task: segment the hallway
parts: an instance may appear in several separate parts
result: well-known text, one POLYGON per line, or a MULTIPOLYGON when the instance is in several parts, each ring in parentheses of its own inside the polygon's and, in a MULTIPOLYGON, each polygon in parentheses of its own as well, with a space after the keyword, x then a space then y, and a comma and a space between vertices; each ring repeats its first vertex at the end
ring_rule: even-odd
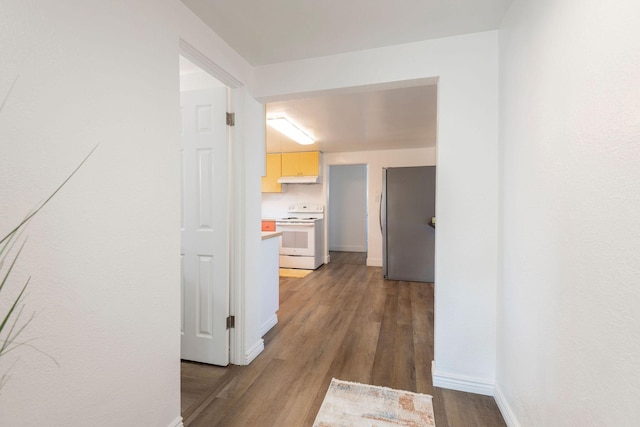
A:
POLYGON ((311 426, 332 377, 430 394, 433 398, 437 427, 470 426, 505 426, 493 398, 431 387, 431 370, 433 355, 433 284, 383 280, 381 268, 364 266, 362 254, 332 253, 331 262, 304 278, 281 278, 279 322, 265 337, 265 350, 251 365, 222 368, 182 362, 182 412, 185 426, 311 426))

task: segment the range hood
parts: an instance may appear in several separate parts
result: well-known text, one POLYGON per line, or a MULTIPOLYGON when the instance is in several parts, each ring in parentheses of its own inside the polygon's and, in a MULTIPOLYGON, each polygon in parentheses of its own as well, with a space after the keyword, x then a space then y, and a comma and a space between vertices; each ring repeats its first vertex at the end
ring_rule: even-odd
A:
POLYGON ((278 178, 277 182, 283 184, 316 184, 320 183, 320 176, 283 176, 278 178))

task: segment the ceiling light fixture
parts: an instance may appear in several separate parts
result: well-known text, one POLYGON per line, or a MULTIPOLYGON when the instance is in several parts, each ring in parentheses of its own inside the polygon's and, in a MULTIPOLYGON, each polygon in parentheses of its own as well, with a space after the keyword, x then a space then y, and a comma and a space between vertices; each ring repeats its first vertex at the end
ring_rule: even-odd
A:
POLYGON ((302 145, 308 145, 312 144, 316 141, 304 131, 290 121, 286 118, 282 117, 273 117, 267 119, 267 123, 272 127, 281 133, 292 139, 298 143, 302 145))

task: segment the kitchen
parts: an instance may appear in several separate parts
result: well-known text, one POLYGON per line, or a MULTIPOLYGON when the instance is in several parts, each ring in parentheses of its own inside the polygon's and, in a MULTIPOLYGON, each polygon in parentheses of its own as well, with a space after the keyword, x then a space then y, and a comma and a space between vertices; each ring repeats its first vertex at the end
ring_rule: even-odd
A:
MULTIPOLYGON (((413 166, 432 166, 436 164, 436 131, 437 87, 434 83, 401 88, 352 89, 347 93, 334 94, 310 98, 295 99, 270 103, 266 107, 267 119, 275 117, 285 117, 314 138, 315 143, 307 145, 299 144, 271 127, 267 126, 267 162, 267 176, 275 157, 281 162, 293 153, 305 153, 318 152, 318 178, 308 178, 306 183, 298 183, 294 180, 282 179, 280 185, 273 185, 274 177, 263 177, 262 217, 271 221, 289 216, 289 208, 298 204, 308 204, 324 207, 321 258, 322 264, 330 261, 329 252, 332 243, 329 239, 331 223, 328 219, 329 208, 331 204, 330 183, 331 168, 335 166, 362 165, 366 167, 365 222, 367 266, 383 266, 383 245, 378 215, 381 200, 383 168, 413 166)), ((271 167, 271 173, 275 170, 276 175, 283 170, 281 164, 271 167)))

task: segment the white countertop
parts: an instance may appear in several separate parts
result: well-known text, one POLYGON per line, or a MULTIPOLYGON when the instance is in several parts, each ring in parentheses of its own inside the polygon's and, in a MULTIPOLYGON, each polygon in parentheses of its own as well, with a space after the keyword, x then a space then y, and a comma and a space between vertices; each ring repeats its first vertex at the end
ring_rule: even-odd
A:
POLYGON ((262 232, 262 240, 264 240, 281 236, 282 234, 282 232, 273 231, 271 232, 262 232))

